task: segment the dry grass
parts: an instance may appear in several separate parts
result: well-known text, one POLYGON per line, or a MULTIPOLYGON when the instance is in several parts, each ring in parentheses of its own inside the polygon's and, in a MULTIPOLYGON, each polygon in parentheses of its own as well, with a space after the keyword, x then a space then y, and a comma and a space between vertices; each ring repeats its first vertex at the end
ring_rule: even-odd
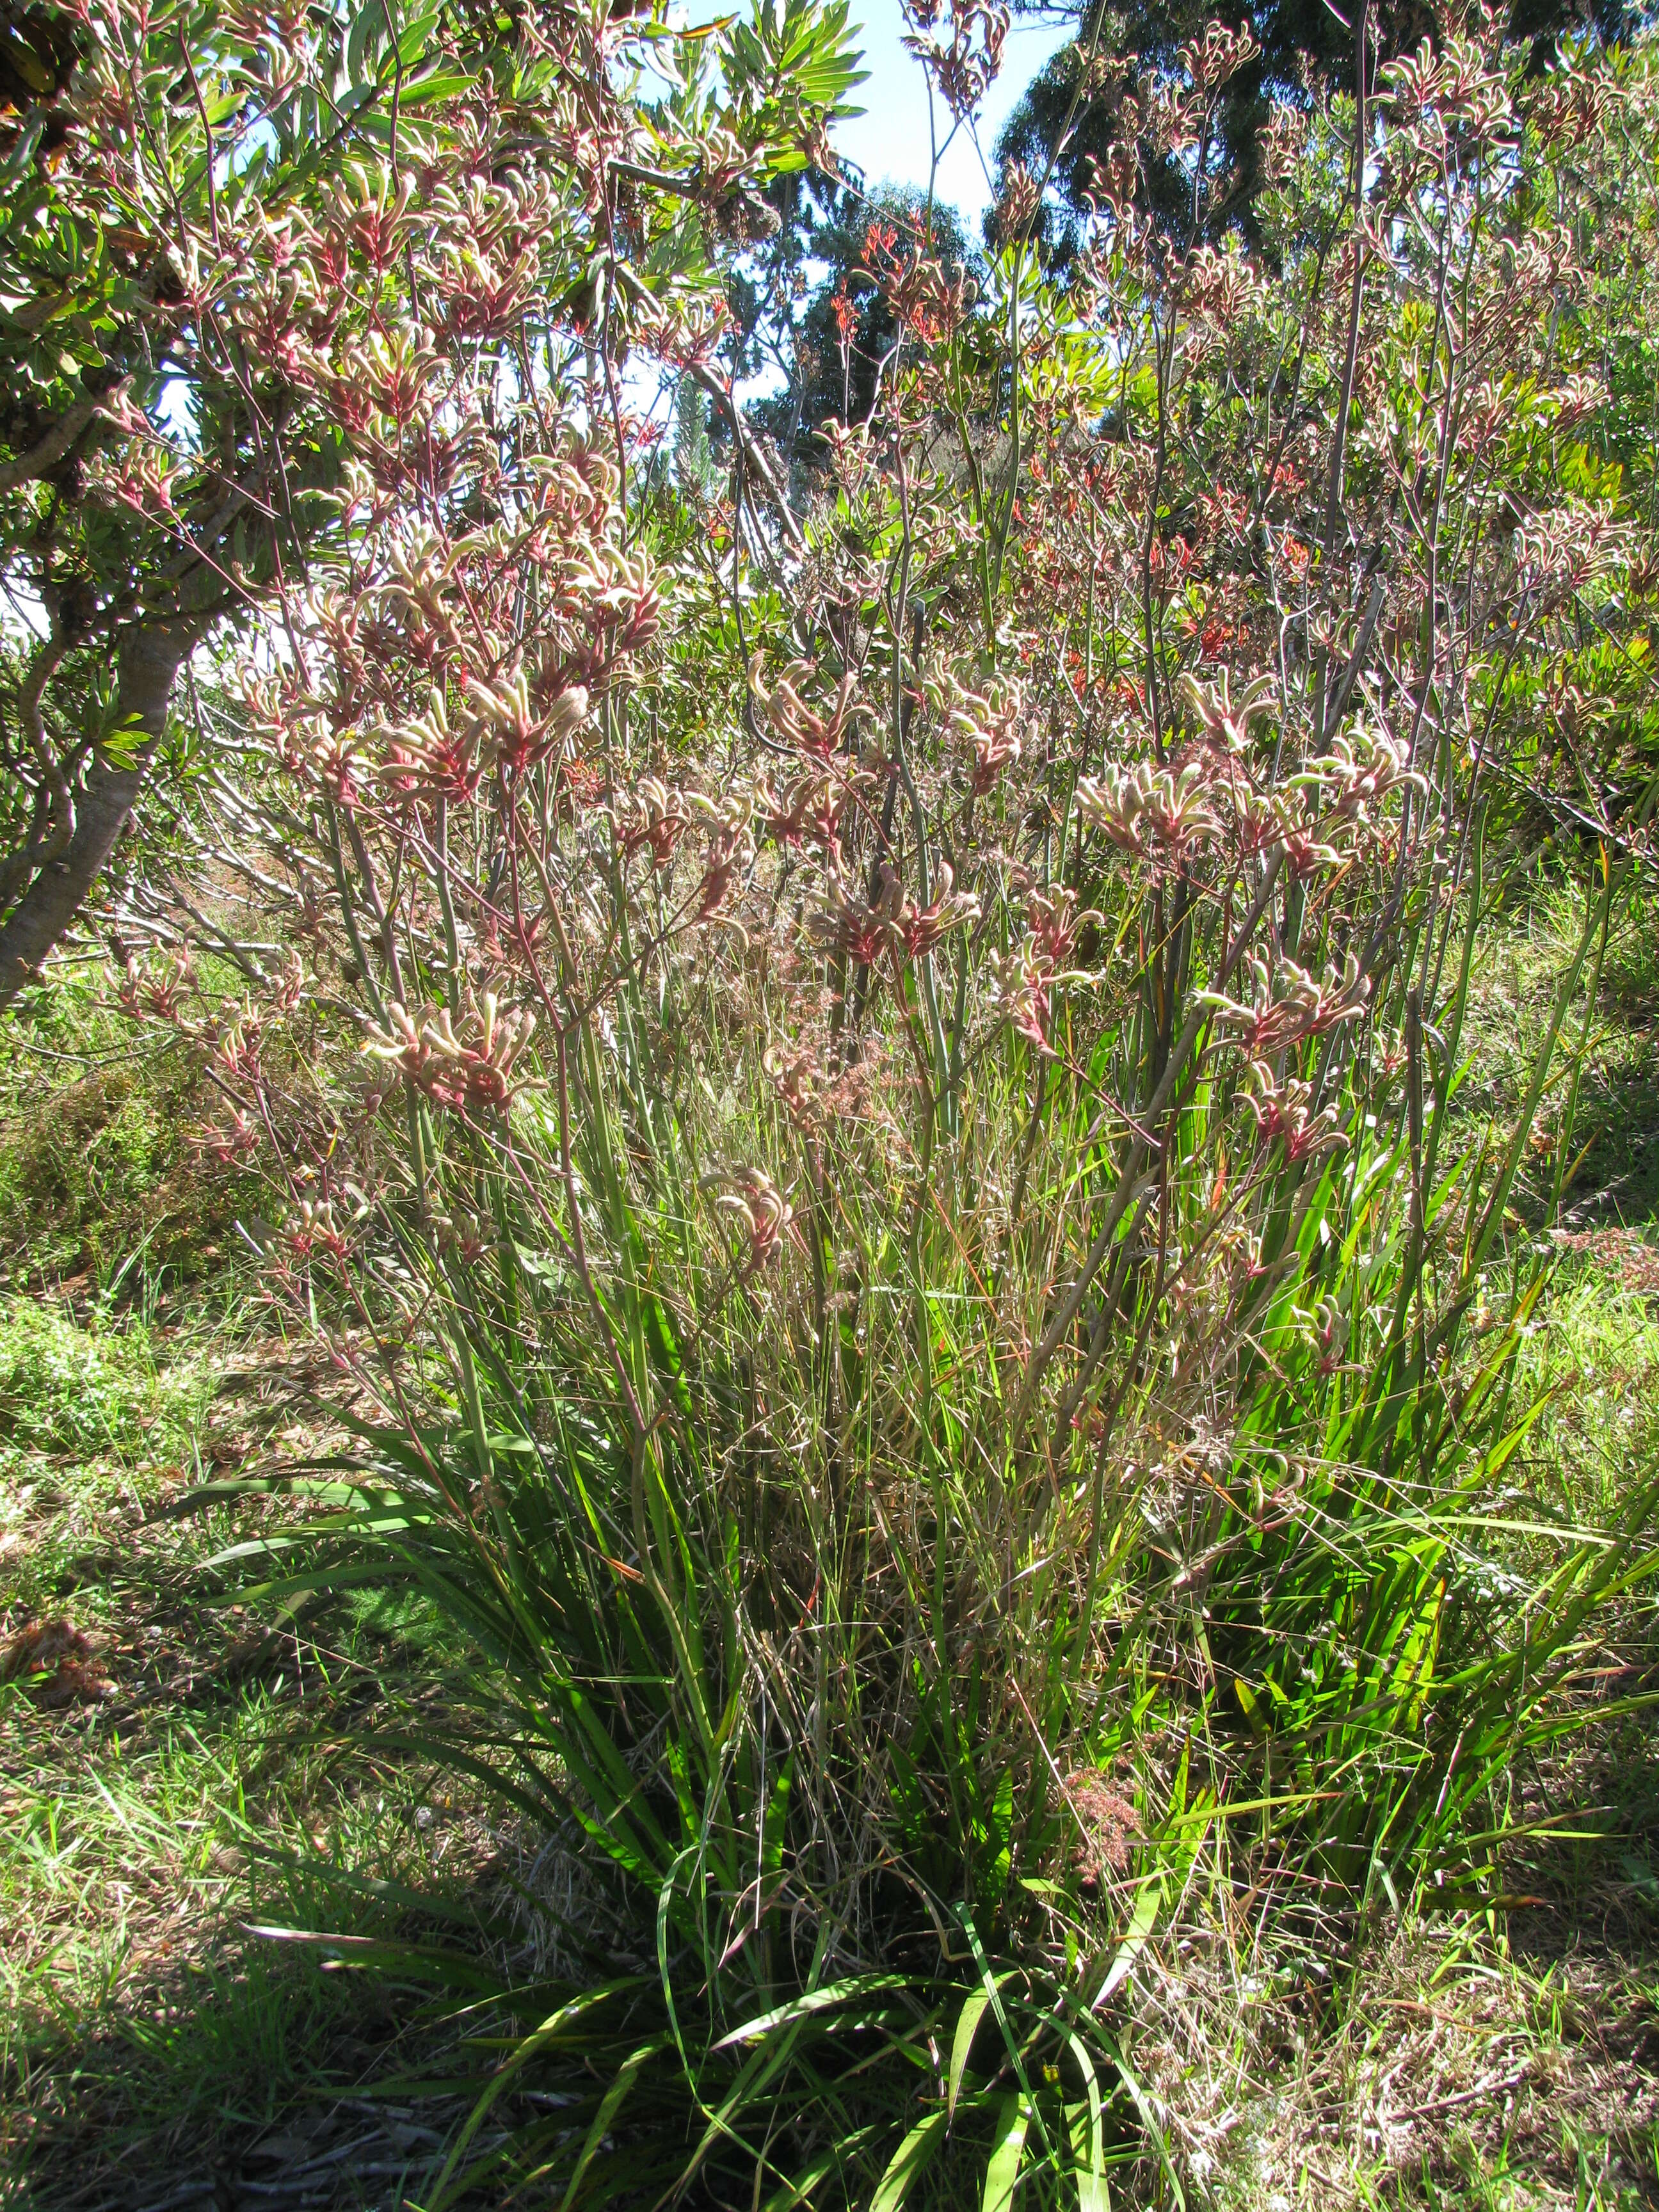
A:
POLYGON ((1228 2212, 1287 2212, 1287 2209, 1435 2202, 1621 2209, 1659 2180, 1654 2153, 1659 2119, 1659 2023, 1652 1991, 1659 1951, 1626 1954, 1577 1948, 1547 1962, 1479 1920, 1408 1918, 1378 1931, 1331 1980, 1311 1975, 1289 1989, 1264 1976, 1231 2024, 1217 2020, 1212 1993, 1172 1978, 1147 2001, 1171 2021, 1184 2018, 1208 2048, 1231 2038, 1238 2060, 1209 2111, 1194 2110, 1191 2092, 1202 2068, 1178 2063, 1172 2038, 1161 2089, 1189 2145, 1189 2165, 1228 2212))

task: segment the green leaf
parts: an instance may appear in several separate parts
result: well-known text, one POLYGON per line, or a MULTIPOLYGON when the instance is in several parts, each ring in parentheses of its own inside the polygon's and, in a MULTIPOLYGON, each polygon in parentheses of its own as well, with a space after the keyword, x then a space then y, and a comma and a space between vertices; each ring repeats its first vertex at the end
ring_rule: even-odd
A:
POLYGON ((780 1773, 772 1790, 763 1823, 763 1864, 767 1873, 775 1875, 781 1869, 793 1772, 793 1757, 792 1753, 780 1773))
POLYGON ((1154 1877, 1142 1886, 1128 1928, 1118 1947, 1101 1990, 1094 2001, 1095 2010, 1104 2005, 1126 1979, 1150 1937, 1163 1897, 1162 1877, 1154 1877))
POLYGON ((891 2158, 871 2201, 869 2212, 899 2212, 915 2183, 932 2162, 945 2139, 949 2116, 942 2107, 929 2113, 906 2135, 891 2158))
POLYGON ((1135 2073, 1114 2039, 1097 2030, 1110 2053, 1114 2063, 1139 2117, 1147 2138, 1162 2168, 1171 2201, 1178 2212, 1186 2212, 1187 2199, 1152 2100, 1141 2086, 1135 2073))
POLYGON ((890 1973, 859 1976, 811 1991, 732 2030, 709 2046, 715 2052, 739 2044, 760 2039, 783 2026, 791 2025, 817 2013, 866 1996, 908 1987, 907 1977, 890 1973))
POLYGON ((497 2100, 544 2047, 563 2039, 583 2015, 616 1996, 639 1988, 638 1977, 587 1990, 556 2008, 534 2030, 517 2042, 506 2063, 499 2069, 477 2100, 451 2149, 434 2190, 434 2202, 440 2204, 468 2146, 497 2100))
POLYGON ((635 2049, 625 2057, 603 2096, 559 2208, 559 2212, 569 2212, 584 2174, 613 2124, 617 2114, 633 2088, 640 2073, 649 2060, 671 2047, 669 2037, 659 2036, 635 2049))
POLYGON ((978 1987, 970 1991, 962 2005, 953 2040, 947 2083, 947 2114, 953 2118, 961 2085, 978 2026, 991 2002, 991 1990, 978 1987))
POLYGON ((133 768, 152 739, 138 715, 133 715, 125 723, 106 732, 101 741, 101 749, 106 757, 118 769, 127 769, 133 768))
POLYGON ((1023 2093, 1014 2092, 1006 2099, 998 2122, 998 2136, 987 2167, 981 2212, 1010 2212, 1020 2173, 1030 2117, 1030 2105, 1023 2093))
POLYGON ((1238 1702, 1254 1735, 1260 1739, 1266 1732, 1267 1723, 1256 1694, 1242 1676, 1235 1679, 1234 1688, 1238 1702))
POLYGON ((347 80, 355 86, 364 82, 368 75, 364 65, 371 52, 377 52, 380 40, 388 26, 386 0, 366 0, 352 23, 347 40, 345 59, 347 80))
POLYGON ((1069 2108, 1068 2116, 1078 2197, 1078 2212, 1111 2212, 1104 2166, 1103 2106, 1095 2066, 1079 2035, 1069 2034, 1067 2044, 1081 2070, 1085 2086, 1085 2100, 1069 2108))

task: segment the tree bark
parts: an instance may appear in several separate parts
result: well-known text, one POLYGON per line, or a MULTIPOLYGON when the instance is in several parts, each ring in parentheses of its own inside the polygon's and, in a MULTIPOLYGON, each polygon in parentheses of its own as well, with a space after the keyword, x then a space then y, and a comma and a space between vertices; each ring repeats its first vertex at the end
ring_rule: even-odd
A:
POLYGON ((98 750, 76 801, 76 832, 65 851, 40 869, 0 926, 0 1009, 5 1008, 35 975, 76 917, 103 868, 143 787, 153 755, 165 731, 174 682, 198 636, 197 626, 182 622, 129 629, 118 645, 116 726, 143 733, 143 743, 124 749, 117 762, 98 750))

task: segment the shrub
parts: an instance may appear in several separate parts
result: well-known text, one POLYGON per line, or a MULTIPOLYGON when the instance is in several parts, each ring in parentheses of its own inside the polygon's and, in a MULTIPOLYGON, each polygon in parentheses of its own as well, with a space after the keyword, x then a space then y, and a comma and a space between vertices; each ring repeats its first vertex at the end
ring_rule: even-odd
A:
MULTIPOLYGON (((479 1668, 447 1752, 527 1816, 570 1832, 600 1907, 567 1936, 575 1972, 499 1991, 474 1961, 420 1960, 505 2008, 500 2060, 433 2201, 503 2167, 575 2199, 874 2204, 1104 2201, 1108 2167, 1149 2154, 1176 2172, 1140 1965, 1161 1941, 1338 1948, 1377 1898, 1496 1899, 1516 1764, 1581 1712, 1587 1639, 1624 1620, 1652 1565, 1653 1476, 1636 1469, 1602 1527, 1576 1527, 1522 1479, 1542 1405, 1517 1364, 1551 1257, 1514 1206, 1540 1102, 1564 1067, 1553 1213, 1605 947, 1652 801, 1613 808, 1607 752, 1576 756, 1587 896, 1510 1113, 1463 1109, 1465 1009, 1516 833, 1494 799, 1536 775, 1534 677, 1571 655, 1591 603, 1623 624, 1649 595, 1591 364, 1610 309, 1582 252, 1594 178, 1652 136, 1643 64, 1526 74, 1490 27, 1387 71, 1366 104, 1278 122, 1286 170, 1265 258, 1168 246, 1117 173, 1065 291, 1022 244, 1042 180, 1013 179, 984 301, 882 224, 865 248, 901 330, 877 418, 835 441, 835 493, 801 522, 736 410, 732 501, 636 474, 620 406, 597 407, 622 328, 708 378, 708 297, 629 289, 667 264, 682 118, 629 106, 598 48, 585 81, 606 127, 533 126, 510 72, 403 138, 401 185, 370 179, 295 252, 290 373, 341 398, 350 543, 244 680, 243 735, 287 771, 283 793, 237 801, 247 880, 276 884, 305 947, 263 994, 211 1004, 179 961, 131 967, 126 1002, 196 1035, 227 1097, 226 1148, 262 1139, 284 1195, 266 1240, 266 1276, 380 1399, 357 1465, 317 1472, 270 1588, 410 1584, 471 1632, 479 1668), (379 301, 384 340, 348 362, 322 306, 341 277, 379 301), (593 348, 587 398, 543 361, 536 301, 593 348), (605 227, 618 160, 630 181, 629 276, 605 227), (494 2123, 544 2067, 560 2101, 494 2123), (305 1020, 316 1047, 279 1075, 271 1043, 305 1020)), ((1248 42, 1216 30, 1142 94, 1152 134, 1210 191, 1206 116, 1248 42)), ((725 48, 728 88, 746 128, 780 19, 768 9, 725 48)), ((949 100, 981 67, 967 16, 933 62, 949 100)))

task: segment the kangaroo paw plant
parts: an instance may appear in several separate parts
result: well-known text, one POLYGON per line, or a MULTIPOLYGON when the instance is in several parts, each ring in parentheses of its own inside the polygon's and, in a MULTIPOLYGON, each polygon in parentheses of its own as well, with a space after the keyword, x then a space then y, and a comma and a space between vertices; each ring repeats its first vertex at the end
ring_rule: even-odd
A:
MULTIPOLYGON (((216 123, 216 194, 191 218, 216 337, 264 397, 328 422, 327 522, 264 572, 264 617, 199 686, 209 787, 190 820, 216 933, 126 965, 126 1003, 196 1035, 226 1107, 212 1144, 264 1158, 275 1191, 260 1264, 380 1407, 346 1461, 296 1473, 271 1592, 382 1583, 422 1590, 466 1633, 475 1666, 431 1745, 571 1855, 584 1908, 550 1978, 422 1954, 477 2027, 479 2101, 425 2200, 768 2207, 1105 2206, 1127 2187, 1182 2203, 1205 2131, 1182 2086, 1182 2006, 1236 2002, 1247 1958, 1295 1956, 1328 1983, 1367 1913, 1420 1893, 1473 1905, 1498 1895, 1515 1777, 1584 1706, 1583 1669, 1651 1568, 1652 1474, 1633 1469, 1618 1527, 1580 1528, 1533 1485, 1519 1348, 1537 1308, 1608 915, 1644 859, 1652 769, 1640 378, 1629 366, 1656 139, 1649 59, 1512 52, 1491 17, 1385 67, 1363 34, 1355 86, 1273 113, 1249 238, 1228 229, 1214 118, 1250 39, 1216 28, 1152 75, 1091 49, 1079 85, 1115 83, 1130 119, 1069 259, 1044 245, 1045 176, 1007 174, 986 263, 942 260, 929 225, 871 221, 858 283, 891 332, 866 416, 824 422, 809 467, 777 451, 738 392, 729 302, 858 78, 842 7, 766 0, 751 16, 682 35, 659 9, 523 7, 489 48, 398 103, 393 62, 378 150, 275 209, 259 146, 216 123), (1475 1093, 1465 1025, 1497 911, 1549 826, 1586 918, 1515 1097, 1475 1093), (658 450, 658 389, 707 429, 695 470, 658 450), (1543 702, 1573 684, 1609 708, 1574 750, 1543 702), (1148 170, 1191 176, 1192 222, 1153 220, 1148 170), (1549 1106, 1554 1182, 1529 1139, 1549 1106)), ((945 106, 969 117, 1001 52, 1001 13, 916 5, 912 35, 945 106)))

